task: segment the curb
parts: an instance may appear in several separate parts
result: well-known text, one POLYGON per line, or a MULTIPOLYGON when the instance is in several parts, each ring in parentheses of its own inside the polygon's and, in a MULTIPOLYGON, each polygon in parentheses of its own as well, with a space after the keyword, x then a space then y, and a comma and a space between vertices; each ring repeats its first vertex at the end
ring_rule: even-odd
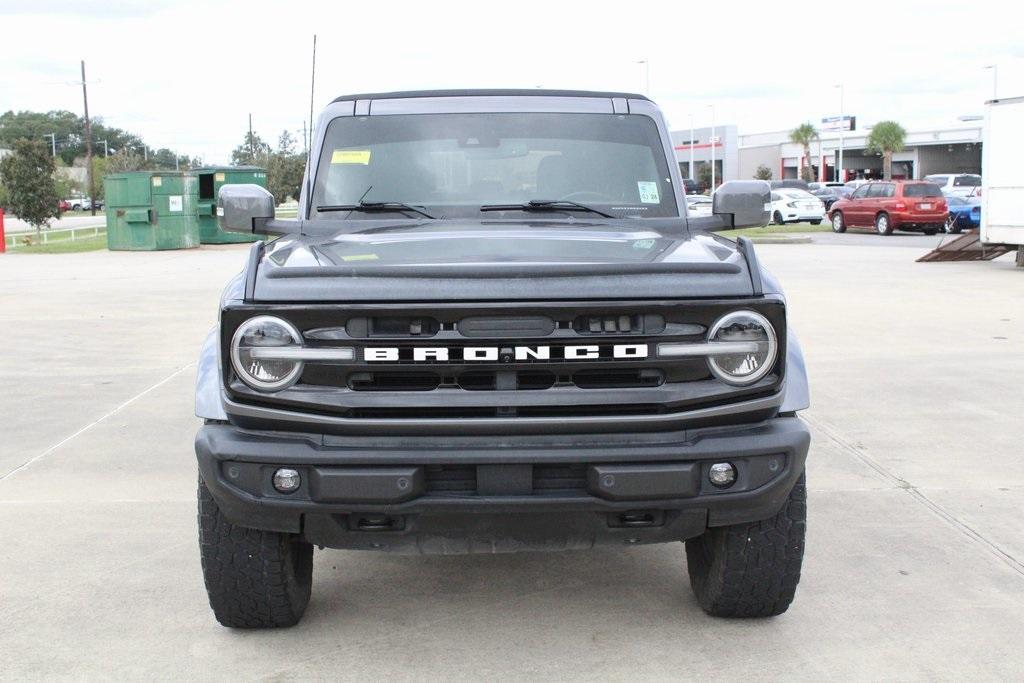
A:
POLYGON ((756 244, 805 244, 814 242, 811 236, 766 235, 764 236, 756 236, 750 237, 751 241, 756 244))

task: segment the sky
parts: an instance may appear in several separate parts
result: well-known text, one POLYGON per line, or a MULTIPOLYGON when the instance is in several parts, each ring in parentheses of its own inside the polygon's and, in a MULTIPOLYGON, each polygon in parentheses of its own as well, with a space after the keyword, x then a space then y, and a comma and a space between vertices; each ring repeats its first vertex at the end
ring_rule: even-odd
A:
POLYGON ((107 123, 142 135, 151 148, 167 147, 211 163, 227 162, 246 132, 251 113, 255 132, 273 144, 285 128, 298 138, 309 115, 312 36, 317 33, 316 111, 341 94, 414 89, 524 87, 608 90, 646 93, 663 108, 674 130, 712 123, 738 125, 740 134, 782 130, 839 113, 839 83, 843 84, 845 114, 858 116, 858 127, 893 118, 909 129, 959 125, 958 116, 980 114, 993 91, 993 72, 984 67, 997 65, 999 97, 1024 95, 1024 43, 1010 2, 876 1, 710 2, 448 2, 273 2, 55 0, 4 0, 0 7, 0 111, 65 109, 82 113, 79 61, 86 60, 90 113, 107 123))

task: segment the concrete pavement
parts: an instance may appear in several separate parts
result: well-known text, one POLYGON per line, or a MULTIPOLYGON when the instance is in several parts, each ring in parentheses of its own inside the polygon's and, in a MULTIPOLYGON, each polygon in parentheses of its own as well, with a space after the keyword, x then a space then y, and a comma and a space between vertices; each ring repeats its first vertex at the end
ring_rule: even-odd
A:
POLYGON ((1019 638, 1024 626, 1024 461, 1020 460, 1024 327, 1024 275, 1007 257, 992 263, 917 264, 904 239, 758 246, 758 253, 785 284, 811 372, 813 408, 805 416, 815 434, 809 466, 809 533, 803 578, 791 611, 773 621, 725 621, 706 618, 690 595, 682 544, 574 553, 455 557, 399 557, 331 551, 316 553, 313 602, 299 627, 279 632, 233 632, 216 625, 205 601, 196 543, 192 399, 193 363, 203 337, 215 320, 219 288, 243 264, 244 245, 175 252, 0 255, 0 327, 5 333, 0 400, 0 531, 5 541, 0 558, 0 670, 1 678, 339 678, 352 679, 700 678, 1019 679, 1024 668, 1019 638))

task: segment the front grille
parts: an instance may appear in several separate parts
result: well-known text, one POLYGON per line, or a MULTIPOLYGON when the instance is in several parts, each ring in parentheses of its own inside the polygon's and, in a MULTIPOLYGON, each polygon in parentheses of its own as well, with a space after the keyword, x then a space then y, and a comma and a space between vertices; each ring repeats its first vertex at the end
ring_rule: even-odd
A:
POLYGON ((230 363, 223 364, 229 397, 235 402, 338 417, 408 420, 541 417, 567 418, 668 414, 778 393, 782 379, 782 364, 754 386, 740 388, 723 384, 710 373, 705 359, 697 357, 658 358, 657 344, 672 342, 702 342, 713 323, 727 311, 746 308, 759 312, 773 322, 780 342, 778 358, 785 359, 785 317, 782 302, 761 299, 746 301, 689 301, 495 304, 475 305, 444 304, 242 307, 225 309, 222 316, 224 353, 236 327, 252 315, 267 314, 288 318, 302 333, 308 347, 352 347, 356 356, 351 362, 307 362, 298 384, 272 395, 252 390, 233 376, 230 363), (362 349, 398 349, 386 362, 375 362, 362 349), (429 350, 445 349, 445 357, 429 350))

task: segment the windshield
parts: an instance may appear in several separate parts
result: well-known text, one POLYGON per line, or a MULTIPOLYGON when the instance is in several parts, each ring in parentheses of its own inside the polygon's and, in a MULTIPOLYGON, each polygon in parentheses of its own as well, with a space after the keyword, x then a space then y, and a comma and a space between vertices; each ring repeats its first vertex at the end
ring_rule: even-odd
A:
POLYGON ((977 187, 982 185, 981 176, 971 175, 962 175, 954 177, 953 185, 958 186, 977 187))
MULTIPOLYGON (((531 200, 568 200, 591 206, 616 217, 662 217, 679 215, 659 132, 652 118, 636 115, 544 113, 386 115, 336 118, 328 125, 312 196, 313 218, 318 214, 317 207, 354 205, 362 202, 397 202, 424 208, 433 216, 460 217, 482 216, 480 206, 496 204, 522 204, 531 200)), ((352 219, 380 219, 381 212, 342 215, 352 219)))
POLYGON ((929 183, 917 183, 913 184, 905 184, 903 194, 906 197, 943 197, 941 190, 937 185, 929 183))

